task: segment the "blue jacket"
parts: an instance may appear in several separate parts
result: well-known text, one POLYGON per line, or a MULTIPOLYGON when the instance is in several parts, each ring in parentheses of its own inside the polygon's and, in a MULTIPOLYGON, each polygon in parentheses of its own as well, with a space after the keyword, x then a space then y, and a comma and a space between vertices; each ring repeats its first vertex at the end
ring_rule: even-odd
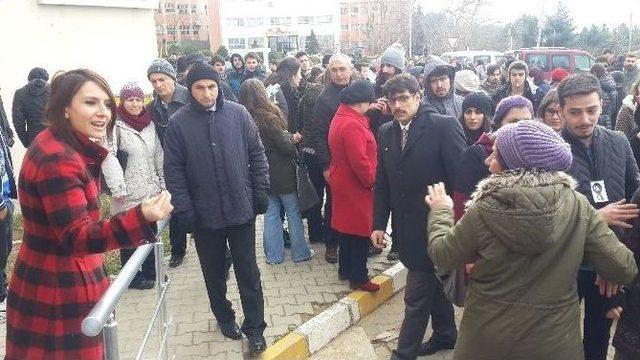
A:
POLYGON ((246 109, 237 103, 226 101, 220 95, 214 110, 204 108, 194 99, 175 113, 170 119, 165 139, 164 154, 164 169, 166 186, 172 195, 175 216, 180 220, 192 224, 197 229, 214 230, 236 225, 242 225, 254 220, 256 213, 260 211, 254 207, 255 201, 265 201, 269 187, 268 164, 256 125, 246 109))

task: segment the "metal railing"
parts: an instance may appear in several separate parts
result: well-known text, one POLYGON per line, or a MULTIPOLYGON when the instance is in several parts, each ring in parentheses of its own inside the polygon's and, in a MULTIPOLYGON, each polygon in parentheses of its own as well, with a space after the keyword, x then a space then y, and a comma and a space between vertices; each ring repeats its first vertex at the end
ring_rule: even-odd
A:
POLYGON ((158 227, 156 242, 139 246, 123 267, 117 277, 82 322, 81 331, 86 336, 94 337, 102 333, 104 338, 105 360, 119 360, 119 353, 117 327, 118 325, 113 312, 121 296, 128 287, 149 254, 153 249, 155 257, 156 283, 157 289, 157 302, 155 310, 151 318, 136 356, 136 360, 141 359, 155 323, 159 320, 158 329, 159 350, 156 359, 168 359, 168 341, 167 337, 172 320, 171 318, 167 319, 167 293, 170 283, 169 277, 165 275, 163 264, 164 256, 164 247, 160 234, 169 221, 158 222, 158 227))

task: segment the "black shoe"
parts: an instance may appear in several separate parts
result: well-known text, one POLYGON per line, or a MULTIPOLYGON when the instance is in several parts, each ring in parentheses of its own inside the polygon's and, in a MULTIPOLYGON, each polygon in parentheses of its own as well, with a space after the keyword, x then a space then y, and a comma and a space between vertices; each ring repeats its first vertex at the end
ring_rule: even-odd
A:
POLYGON ((169 262, 169 267, 174 268, 175 268, 182 264, 184 259, 184 254, 182 255, 171 255, 169 262))
POLYGON ((421 344, 420 349, 419 347, 418 355, 422 356, 435 354, 437 352, 443 350, 447 350, 454 349, 456 341, 455 339, 451 340, 448 340, 431 337, 427 342, 421 344))
POLYGON ((144 280, 134 280, 130 283, 129 288, 141 290, 151 289, 155 287, 155 282, 156 281, 152 280, 142 279, 144 280))
POLYGON ((235 321, 230 321, 232 322, 224 323, 218 323, 218 324, 223 335, 226 337, 234 340, 238 340, 242 339, 242 333, 239 328, 235 321))
POLYGON ((263 335, 247 335, 247 338, 249 342, 250 353, 257 354, 257 353, 261 353, 266 349, 267 345, 266 346, 266 341, 263 335))

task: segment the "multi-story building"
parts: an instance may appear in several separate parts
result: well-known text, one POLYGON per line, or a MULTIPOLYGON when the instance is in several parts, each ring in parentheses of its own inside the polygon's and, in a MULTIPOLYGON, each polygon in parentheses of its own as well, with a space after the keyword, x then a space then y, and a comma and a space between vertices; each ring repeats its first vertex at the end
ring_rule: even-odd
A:
POLYGON ((340 41, 341 50, 348 53, 360 53, 364 55, 378 54, 391 44, 395 42, 408 43, 409 17, 411 0, 340 0, 340 24, 341 28, 340 41))
POLYGON ((156 31, 158 46, 162 51, 167 43, 172 43, 186 41, 191 41, 208 47, 209 35, 209 18, 207 14, 207 0, 159 0, 155 13, 156 31))
POLYGON ((275 52, 286 53, 307 49, 312 30, 317 38, 321 48, 328 51, 337 48, 340 33, 338 0, 305 1, 297 6, 291 6, 291 2, 284 2, 276 0, 209 0, 211 31, 211 47, 214 52, 220 45, 224 45, 231 52, 245 53, 254 49, 268 49, 275 52))

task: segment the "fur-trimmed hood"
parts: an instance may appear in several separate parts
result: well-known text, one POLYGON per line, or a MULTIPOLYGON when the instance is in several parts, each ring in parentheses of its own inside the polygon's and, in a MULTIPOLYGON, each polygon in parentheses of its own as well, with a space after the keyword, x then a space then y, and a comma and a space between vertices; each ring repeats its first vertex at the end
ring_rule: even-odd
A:
POLYGON ((636 106, 633 102, 633 97, 632 95, 628 95, 623 99, 622 104, 622 106, 629 108, 632 112, 635 112, 636 106))
POLYGON ((479 207, 482 220, 496 237, 508 248, 512 251, 524 254, 539 254, 556 241, 554 234, 557 227, 562 226, 565 207, 570 205, 565 200, 566 191, 571 191, 576 188, 576 182, 572 177, 563 172, 547 172, 535 170, 520 170, 518 171, 507 171, 501 174, 493 175, 479 183, 476 191, 467 205, 479 207))

